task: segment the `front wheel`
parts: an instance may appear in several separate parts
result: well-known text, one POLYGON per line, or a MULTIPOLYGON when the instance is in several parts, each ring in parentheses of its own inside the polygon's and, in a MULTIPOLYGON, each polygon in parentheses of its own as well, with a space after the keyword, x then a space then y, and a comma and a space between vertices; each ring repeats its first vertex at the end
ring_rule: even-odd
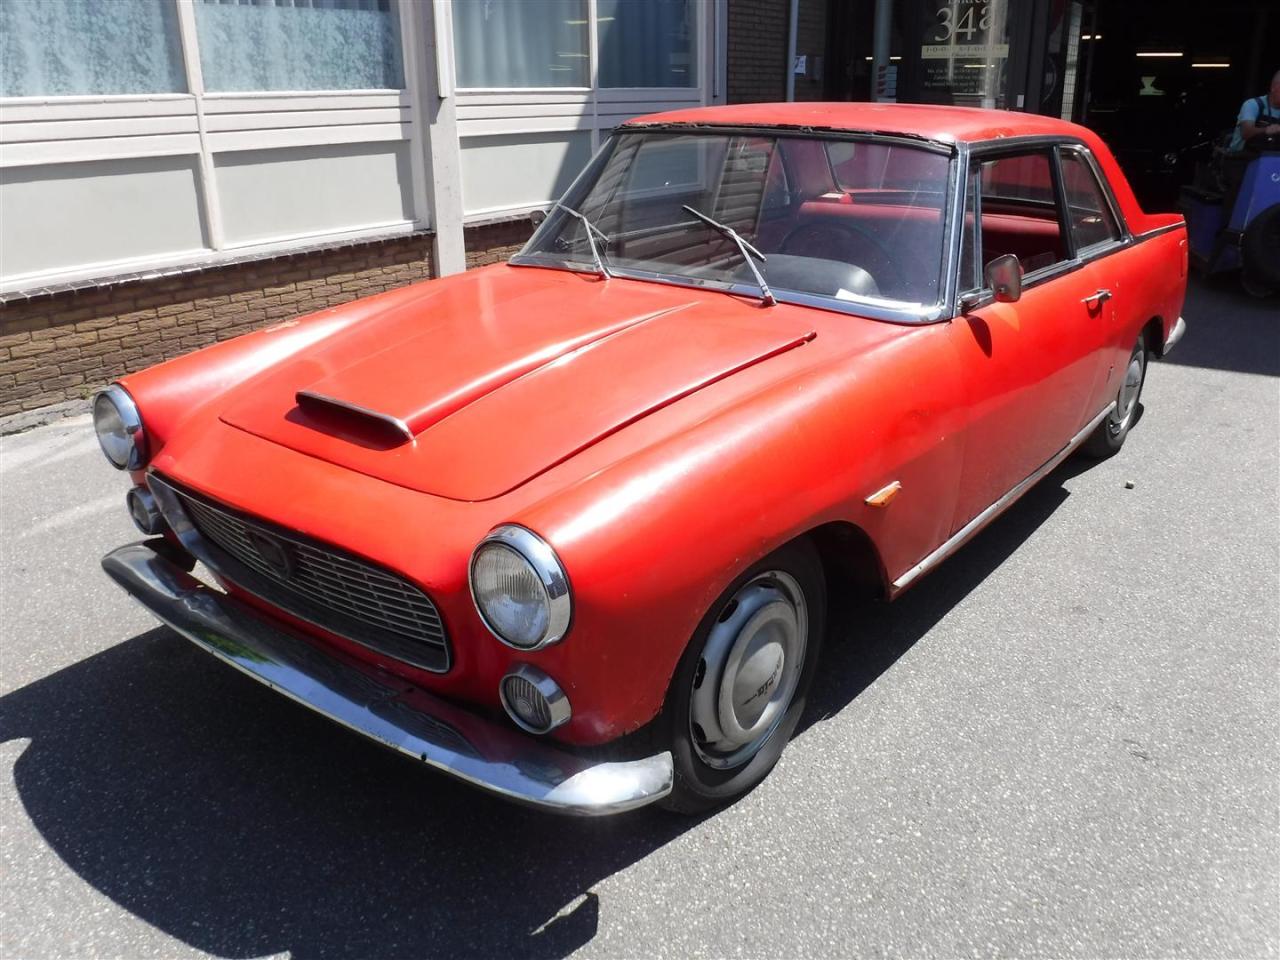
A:
POLYGON ((708 611, 676 670, 660 720, 662 734, 670 745, 674 763, 674 789, 662 804, 681 813, 698 813, 730 801, 752 789, 773 769, 800 719, 815 671, 825 624, 825 585, 821 564, 814 548, 806 542, 796 542, 776 551, 739 577, 708 611))
POLYGON ((1125 370, 1116 399, 1116 406, 1105 420, 1099 425, 1082 446, 1082 452, 1088 456, 1098 459, 1109 457, 1119 451, 1138 416, 1139 402, 1145 379, 1148 357, 1144 339, 1140 336, 1132 352, 1125 370))

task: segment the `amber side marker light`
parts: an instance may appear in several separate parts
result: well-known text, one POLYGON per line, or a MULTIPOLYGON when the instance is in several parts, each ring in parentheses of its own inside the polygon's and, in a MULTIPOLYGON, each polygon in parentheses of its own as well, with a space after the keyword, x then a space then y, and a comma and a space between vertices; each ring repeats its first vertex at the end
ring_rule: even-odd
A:
POLYGON ((866 498, 865 503, 870 506, 878 508, 882 508, 887 507, 898 494, 902 488, 900 482, 895 480, 866 498))

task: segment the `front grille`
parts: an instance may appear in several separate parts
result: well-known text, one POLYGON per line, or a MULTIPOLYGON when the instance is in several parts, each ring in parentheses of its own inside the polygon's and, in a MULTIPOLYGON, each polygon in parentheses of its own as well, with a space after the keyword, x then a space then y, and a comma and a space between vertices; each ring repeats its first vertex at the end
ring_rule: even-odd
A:
POLYGON ((440 673, 449 669, 449 646, 438 611, 427 595, 402 577, 328 545, 266 523, 182 490, 174 489, 189 519, 210 550, 209 564, 244 589, 324 629, 411 664, 440 673))

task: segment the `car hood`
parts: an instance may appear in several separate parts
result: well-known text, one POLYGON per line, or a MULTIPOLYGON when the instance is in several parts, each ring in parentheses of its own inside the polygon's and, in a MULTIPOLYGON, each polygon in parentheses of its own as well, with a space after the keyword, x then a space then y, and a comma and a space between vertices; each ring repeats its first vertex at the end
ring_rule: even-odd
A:
POLYGON ((421 492, 462 500, 483 500, 502 495, 612 433, 670 403, 813 339, 814 329, 796 317, 727 296, 620 279, 604 281, 558 271, 502 267, 424 285, 419 295, 391 300, 387 308, 319 342, 230 392, 219 415, 226 424, 314 457, 421 492))

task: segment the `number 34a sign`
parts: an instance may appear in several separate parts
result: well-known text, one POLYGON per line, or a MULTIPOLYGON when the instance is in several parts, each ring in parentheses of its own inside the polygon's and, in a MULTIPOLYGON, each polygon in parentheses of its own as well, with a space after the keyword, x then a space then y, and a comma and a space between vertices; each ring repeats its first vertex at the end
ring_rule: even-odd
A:
POLYGON ((1007 0, 935 0, 936 19, 928 26, 921 54, 922 58, 966 58, 991 59, 1008 58, 1008 42, 995 43, 996 34, 1004 34, 1007 0))

